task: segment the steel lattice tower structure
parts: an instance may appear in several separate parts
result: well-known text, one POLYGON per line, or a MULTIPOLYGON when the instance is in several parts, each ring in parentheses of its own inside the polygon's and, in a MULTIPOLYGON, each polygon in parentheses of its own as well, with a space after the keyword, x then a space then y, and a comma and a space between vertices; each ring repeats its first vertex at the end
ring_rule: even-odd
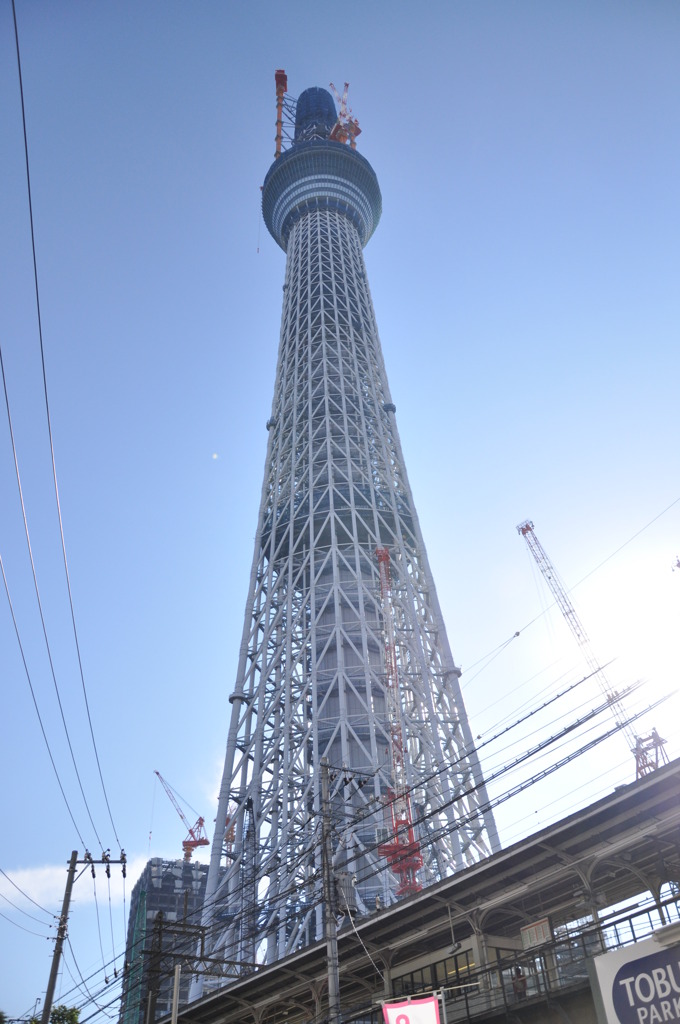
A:
MULTIPOLYGON (((315 87, 298 98, 293 143, 276 158, 263 182, 262 207, 267 228, 287 255, 279 352, 260 509, 221 789, 203 919, 212 954, 247 964, 274 960, 323 936, 320 763, 325 756, 330 765, 336 877, 352 880, 341 899, 362 914, 395 901, 398 884, 379 846, 389 840, 389 804, 394 783, 385 659, 385 625, 376 548, 390 551, 392 623, 399 680, 399 715, 414 831, 422 860, 418 887, 434 882, 498 850, 499 842, 459 688, 460 672, 452 659, 403 460, 362 253, 381 216, 381 195, 373 167, 354 149, 356 127, 342 133, 331 94, 315 87)), ((282 86, 277 72, 280 140, 282 86)))

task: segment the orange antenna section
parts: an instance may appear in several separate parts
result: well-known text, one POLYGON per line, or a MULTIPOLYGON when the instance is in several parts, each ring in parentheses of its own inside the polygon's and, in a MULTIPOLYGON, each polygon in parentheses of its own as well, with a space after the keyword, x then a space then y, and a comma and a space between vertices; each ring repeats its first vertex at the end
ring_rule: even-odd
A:
POLYGON ((287 90, 287 75, 283 69, 277 69, 275 73, 277 112, 275 144, 276 142, 275 155, 275 160, 281 155, 282 147, 283 107, 283 103, 284 95, 287 90))

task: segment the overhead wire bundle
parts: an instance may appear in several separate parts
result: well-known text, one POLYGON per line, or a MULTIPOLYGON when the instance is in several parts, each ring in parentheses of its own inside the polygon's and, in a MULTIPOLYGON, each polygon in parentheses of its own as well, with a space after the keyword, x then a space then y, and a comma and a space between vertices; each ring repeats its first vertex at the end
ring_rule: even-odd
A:
MULTIPOLYGON (((47 623, 46 610, 39 583, 39 572, 29 525, 31 514, 25 496, 20 469, 20 461, 10 399, 11 383, 8 379, 0 338, 0 370, 18 499, 41 635, 57 707, 73 773, 77 782, 77 789, 89 826, 85 828, 65 774, 56 745, 50 714, 44 710, 45 696, 40 694, 28 662, 27 644, 22 640, 23 627, 12 597, 12 589, 0 546, 0 570, 11 621, 40 733, 58 788, 78 842, 85 856, 91 846, 106 856, 108 848, 101 823, 97 824, 91 796, 86 794, 86 783, 91 773, 84 767, 82 753, 78 752, 73 730, 68 720, 67 704, 73 705, 73 694, 68 686, 68 703, 65 697, 64 685, 60 680, 47 623)), ((43 399, 51 470, 54 504, 57 519, 72 638, 78 670, 83 705, 96 772, 110 827, 118 849, 123 849, 116 827, 105 782, 89 701, 77 627, 60 500, 48 389, 36 246, 36 236, 30 170, 27 123, 16 8, 12 0, 12 10, 21 114, 37 331, 39 345, 43 399)), ((115 945, 110 879, 107 875, 109 891, 109 923, 112 951, 115 945)), ((102 961, 104 957, 98 894, 94 893, 102 961)), ((10 876, 3 870, 2 875, 15 886, 10 876)), ((35 903, 28 894, 20 890, 23 897, 35 903)), ((53 917, 51 913, 36 903, 40 910, 53 917)), ((22 914, 28 913, 19 906, 12 904, 22 914)), ((18 927, 25 927, 9 918, 18 927)))

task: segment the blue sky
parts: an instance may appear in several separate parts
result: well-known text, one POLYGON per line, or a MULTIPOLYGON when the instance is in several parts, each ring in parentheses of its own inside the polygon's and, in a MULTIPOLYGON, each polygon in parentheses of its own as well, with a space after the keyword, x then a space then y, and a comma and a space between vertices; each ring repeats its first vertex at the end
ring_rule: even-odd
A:
MULTIPOLYGON (((577 647, 553 609, 515 525, 528 516, 569 588, 578 611, 615 687, 644 676, 640 706, 677 687, 680 572, 670 572, 680 546, 678 383, 680 378, 678 49, 680 10, 675 0, 535 2, 311 3, 130 2, 17 0, 48 392, 67 551, 88 700, 116 830, 132 861, 180 854, 184 829, 152 773, 157 768, 211 825, 224 750, 261 483, 278 339, 284 257, 259 220, 259 190, 274 148, 274 69, 285 67, 293 96, 309 86, 350 81, 350 104, 363 129, 358 146, 376 169, 383 193, 383 220, 366 250, 367 267, 410 478, 474 733, 485 738, 584 670, 577 647), (484 658, 520 632, 488 665, 484 658)), ((31 540, 59 689, 86 795, 104 846, 117 847, 98 780, 74 649, 53 495, 34 293, 20 106, 11 5, 0 8, 0 219, 0 340, 31 540)), ((0 595, 0 665, 5 711, 0 722, 3 827, 0 868, 52 914, 59 908, 70 850, 81 846, 61 799, 35 714, 7 601, 0 595)), ((66 746, 36 609, 6 415, 0 427, 0 549, 29 671, 60 775, 88 847, 97 849, 66 746)), ((618 737, 497 811, 506 844, 630 779, 632 761, 618 737)), ((44 995, 51 951, 48 920, 3 879, 0 893, 39 918, 35 922, 0 898, 1 1009, 18 1017, 44 995)), ((122 892, 108 887, 98 874, 101 948, 89 875, 76 884, 67 962, 113 999, 102 968, 124 944, 122 892)), ((643 720, 640 731, 658 726, 672 758, 680 753, 676 701, 643 720)), ((82 1004, 65 972, 56 997, 82 1004)), ((491 747, 484 762, 490 772, 512 752, 491 747)))

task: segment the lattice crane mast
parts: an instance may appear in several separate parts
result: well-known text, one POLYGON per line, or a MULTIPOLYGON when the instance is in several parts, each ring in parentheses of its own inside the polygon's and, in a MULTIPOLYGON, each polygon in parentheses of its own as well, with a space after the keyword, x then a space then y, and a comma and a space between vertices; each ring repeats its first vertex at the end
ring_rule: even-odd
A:
POLYGON ((649 737, 638 737, 626 720, 626 713, 593 652, 590 641, 562 582, 556 570, 535 534, 533 521, 527 520, 517 526, 518 533, 523 536, 567 623, 578 643, 588 665, 601 688, 636 760, 636 778, 641 778, 657 768, 660 763, 667 760, 663 747, 665 742, 654 729, 649 737))
POLYGON ((407 782, 403 735, 402 731, 399 683, 396 648, 389 550, 385 547, 378 547, 375 553, 378 561, 383 619, 386 680, 386 698, 390 736, 390 748, 392 787, 388 795, 390 822, 388 829, 391 838, 377 847, 379 855, 386 858, 391 869, 400 881, 396 896, 411 895, 421 890, 422 886, 417 878, 417 872, 423 863, 420 847, 414 832, 410 796, 407 782))
POLYGON ((275 77, 277 109, 275 147, 275 159, 281 157, 283 136, 283 116, 284 100, 287 89, 287 76, 284 69, 277 69, 275 72, 275 77))
POLYGON ((204 818, 199 816, 193 828, 189 823, 176 798, 172 789, 163 777, 159 771, 155 770, 157 776, 175 809, 188 831, 187 837, 182 843, 184 861, 190 861, 194 851, 198 847, 209 845, 210 843, 204 828, 204 818))
POLYGON ((337 120, 330 134, 330 139, 344 143, 350 142, 350 149, 356 149, 356 138, 361 132, 358 120, 352 116, 352 111, 347 106, 347 99, 349 83, 345 81, 342 97, 333 84, 329 86, 334 95, 339 107, 337 120))

